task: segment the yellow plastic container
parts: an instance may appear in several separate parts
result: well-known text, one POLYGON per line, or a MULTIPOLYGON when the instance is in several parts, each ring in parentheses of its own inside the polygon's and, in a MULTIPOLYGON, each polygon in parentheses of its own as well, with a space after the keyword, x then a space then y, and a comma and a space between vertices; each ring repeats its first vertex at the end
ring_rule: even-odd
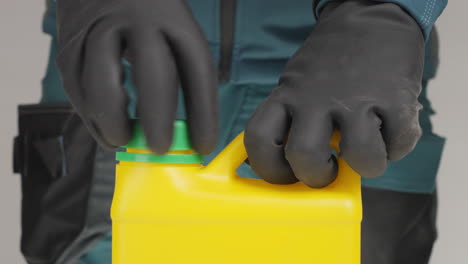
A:
MULTIPOLYGON (((343 160, 339 160, 339 174, 335 182, 323 189, 312 189, 301 183, 290 185, 272 185, 261 180, 242 178, 236 174, 236 168, 247 158, 242 133, 207 166, 203 167, 200 163, 164 163, 121 161, 117 166, 116 187, 112 206, 113 236, 113 264, 170 264, 174 263, 233 264, 267 263, 272 264, 297 264, 306 263, 329 264, 360 264, 360 235, 361 211, 360 178, 343 160)), ((148 155, 148 151, 128 148, 127 152, 148 155)), ((191 151, 172 151, 172 155, 191 155, 191 151)))

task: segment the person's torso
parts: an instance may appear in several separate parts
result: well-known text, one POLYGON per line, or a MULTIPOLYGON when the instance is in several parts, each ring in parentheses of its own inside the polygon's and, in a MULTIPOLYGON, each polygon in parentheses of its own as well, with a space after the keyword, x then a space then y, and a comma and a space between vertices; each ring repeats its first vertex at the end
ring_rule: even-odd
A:
MULTIPOLYGON (((310 33, 316 21, 312 11, 312 0, 254 0, 187 0, 188 4, 204 32, 218 66, 220 81, 232 81, 238 83, 276 83, 278 77, 286 62, 300 46, 310 33)), ((55 0, 48 0, 48 9, 44 22, 44 31, 56 36, 55 18, 56 6, 55 0)), ((426 56, 426 67, 424 79, 429 79, 433 74, 433 68, 430 56, 426 56)))
MULTIPOLYGON (((316 23, 312 8, 312 0, 187 0, 208 41, 210 48, 218 66, 220 84, 219 89, 221 104, 221 135, 218 150, 222 149, 227 142, 245 127, 247 121, 260 102, 267 97, 276 84, 282 70, 288 60, 306 39, 316 23)), ((375 180, 371 180, 365 183, 377 187, 426 192, 432 192, 443 140, 433 137, 429 116, 433 113, 426 95, 425 86, 419 99, 425 108, 419 117, 428 142, 420 141, 419 153, 435 154, 425 160, 433 160, 434 168, 412 170, 424 161, 416 163, 422 156, 416 152, 408 162, 400 162, 400 173, 391 172, 399 169, 398 165, 390 167, 385 176, 375 180)), ((53 61, 57 53, 55 16, 56 8, 55 0, 49 0, 49 7, 44 20, 44 31, 52 35, 54 39, 48 73, 43 82, 43 101, 68 101, 60 84, 58 71, 53 61)), ((435 75, 437 61, 431 39, 427 41, 425 67, 423 79, 427 81, 435 75)), ((131 80, 131 66, 126 65, 126 79, 125 86, 129 92, 132 109, 136 101, 133 84, 131 80)))

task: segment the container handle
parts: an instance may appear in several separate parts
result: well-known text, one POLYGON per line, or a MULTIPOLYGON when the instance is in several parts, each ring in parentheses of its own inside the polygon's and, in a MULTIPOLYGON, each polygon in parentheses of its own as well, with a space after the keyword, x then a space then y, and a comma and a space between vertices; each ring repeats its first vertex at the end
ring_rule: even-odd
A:
MULTIPOLYGON (((244 144, 244 132, 242 132, 229 144, 204 168, 208 171, 213 171, 222 172, 226 175, 238 175, 232 172, 237 170, 237 169, 248 157, 244 144)), ((339 147, 340 138, 340 134, 337 130, 336 132, 334 132, 330 141, 330 146, 338 153, 340 152, 339 147)))
POLYGON ((241 132, 238 136, 225 147, 206 167, 205 170, 210 171, 216 171, 221 172, 225 175, 231 175, 232 172, 237 170, 238 167, 246 160, 248 156, 244 144, 244 132, 241 132))

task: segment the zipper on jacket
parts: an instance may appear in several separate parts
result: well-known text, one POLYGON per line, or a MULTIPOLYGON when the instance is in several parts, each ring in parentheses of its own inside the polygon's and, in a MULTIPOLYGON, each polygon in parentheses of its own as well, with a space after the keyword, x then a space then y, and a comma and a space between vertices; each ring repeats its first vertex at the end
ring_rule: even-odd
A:
POLYGON ((218 78, 220 82, 224 82, 229 80, 231 72, 232 57, 234 42, 235 27, 236 9, 236 4, 237 0, 220 0, 220 39, 221 45, 220 52, 220 56, 219 73, 218 78))

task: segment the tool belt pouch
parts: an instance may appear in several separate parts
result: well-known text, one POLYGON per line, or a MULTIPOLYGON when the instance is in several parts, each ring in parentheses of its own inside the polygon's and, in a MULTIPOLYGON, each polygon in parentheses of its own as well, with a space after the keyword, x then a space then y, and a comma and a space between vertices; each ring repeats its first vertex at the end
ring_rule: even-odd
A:
POLYGON ((93 197, 96 186, 95 161, 98 147, 78 116, 69 104, 36 104, 19 106, 18 113, 19 134, 14 141, 14 172, 21 174, 22 198, 22 221, 21 250, 28 264, 63 263, 73 263, 89 248, 89 244, 110 230, 109 211, 113 188, 113 171, 106 178, 112 177, 105 185, 106 187, 98 201, 93 197))

